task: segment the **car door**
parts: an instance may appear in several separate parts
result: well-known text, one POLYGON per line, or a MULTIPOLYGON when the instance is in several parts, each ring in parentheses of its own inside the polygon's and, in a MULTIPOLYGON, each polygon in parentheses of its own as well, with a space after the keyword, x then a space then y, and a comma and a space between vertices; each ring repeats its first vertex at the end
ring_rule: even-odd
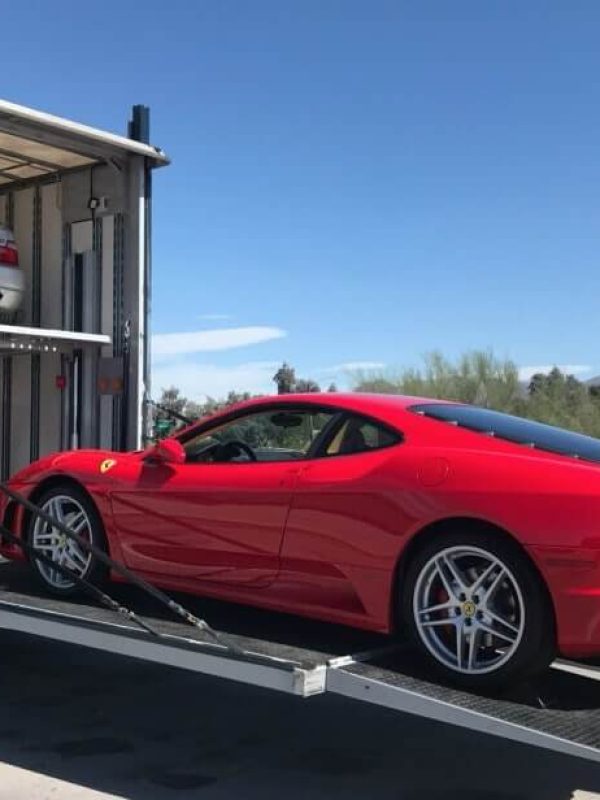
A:
POLYGON ((398 550, 398 536, 409 521, 400 490, 401 475, 391 481, 387 465, 391 459, 399 460, 402 435, 376 422, 353 414, 345 417, 324 447, 320 457, 303 465, 297 479, 282 546, 281 563, 277 584, 288 600, 309 608, 333 610, 339 619, 351 620, 364 616, 381 617, 383 598, 388 598, 383 583, 389 579, 390 567, 398 550))
POLYGON ((138 480, 133 488, 113 493, 113 510, 127 565, 148 575, 163 576, 175 582, 238 585, 257 588, 269 585, 277 574, 283 533, 297 473, 315 434, 306 411, 283 412, 277 407, 271 406, 191 431, 182 441, 189 459, 183 464, 170 464, 142 461, 138 480), (296 435, 287 435, 293 430, 282 427, 293 422, 296 435))

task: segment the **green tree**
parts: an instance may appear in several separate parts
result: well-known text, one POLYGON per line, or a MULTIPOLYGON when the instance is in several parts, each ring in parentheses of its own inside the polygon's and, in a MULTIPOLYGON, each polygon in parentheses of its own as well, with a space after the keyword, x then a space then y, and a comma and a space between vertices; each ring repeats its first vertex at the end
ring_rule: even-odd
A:
POLYGON ((526 386, 519 381, 518 369, 512 361, 498 359, 489 351, 473 351, 462 356, 455 362, 449 361, 438 352, 426 355, 423 369, 404 369, 396 375, 382 374, 361 374, 356 377, 354 389, 358 391, 373 391, 460 401, 526 417, 549 424, 600 437, 600 391, 583 383, 555 367, 550 372, 534 374, 526 386))
POLYGON ((523 406, 523 391, 520 384, 516 365, 512 361, 498 359, 489 351, 472 351, 459 358, 454 364, 436 351, 425 356, 423 369, 412 368, 403 370, 396 376, 379 373, 359 376, 354 390, 372 392, 395 393, 439 399, 454 400, 519 413, 523 406))
POLYGON ((597 395, 584 384, 571 375, 562 372, 555 366, 548 374, 536 374, 531 379, 528 390, 529 394, 528 415, 532 418, 551 424, 600 437, 600 405, 597 395))
POLYGON ((295 369, 285 361, 273 377, 273 381, 276 382, 278 394, 300 393, 313 393, 321 391, 319 384, 315 381, 311 379, 304 379, 296 377, 295 369))
POLYGON ((311 379, 298 379, 295 384, 294 388, 294 392, 301 393, 317 393, 321 391, 319 384, 315 381, 311 379))
POLYGON ((178 388, 173 386, 162 390, 161 396, 158 405, 154 410, 153 419, 153 430, 155 438, 162 438, 168 435, 178 426, 179 422, 176 415, 184 415, 187 402, 186 398, 182 396, 178 388))
POLYGON ((273 377, 273 380, 277 387, 278 394, 285 394, 292 393, 296 384, 295 370, 290 366, 285 361, 273 377))
MULTIPOLYGON (((166 389, 162 389, 162 391, 159 403, 162 407, 180 414, 183 414, 187 401, 186 397, 182 396, 180 390, 174 386, 172 386, 166 389)), ((159 418, 167 413, 159 409, 156 413, 159 418)))
POLYGON ((184 409, 184 415, 191 420, 196 420, 205 415, 204 409, 204 405, 191 400, 187 400, 184 409))

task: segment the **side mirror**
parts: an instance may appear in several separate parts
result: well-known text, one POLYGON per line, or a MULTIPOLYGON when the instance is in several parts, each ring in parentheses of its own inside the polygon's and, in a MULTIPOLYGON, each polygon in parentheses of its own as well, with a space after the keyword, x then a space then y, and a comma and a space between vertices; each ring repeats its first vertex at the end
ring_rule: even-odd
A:
POLYGON ((159 440, 149 452, 148 455, 150 459, 163 463, 170 464, 183 464, 186 460, 186 453, 183 447, 179 441, 173 438, 167 438, 159 440))

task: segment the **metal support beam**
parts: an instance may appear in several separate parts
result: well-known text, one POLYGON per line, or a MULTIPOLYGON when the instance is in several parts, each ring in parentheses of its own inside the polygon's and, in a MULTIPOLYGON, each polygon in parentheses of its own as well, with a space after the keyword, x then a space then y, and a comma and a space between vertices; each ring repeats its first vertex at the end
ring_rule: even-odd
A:
MULTIPOLYGON (((38 186, 34 191, 33 204, 32 259, 32 303, 31 318, 33 326, 39 326, 41 319, 42 265, 42 202, 41 191, 38 186)), ((39 456, 40 420, 40 378, 41 372, 40 355, 39 353, 31 355, 31 387, 30 410, 30 460, 34 462, 39 456)))
MULTIPOLYGON (((12 391, 12 373, 13 361, 11 357, 5 356, 2 360, 2 411, 0 432, 1 436, 0 447, 0 474, 3 480, 9 479, 11 471, 11 447, 12 391)), ((5 214, 7 226, 12 229, 14 225, 14 196, 12 192, 7 194, 5 214)))
POLYGON ((0 148, 0 155, 15 161, 15 166, 37 166, 56 171, 64 169, 57 163, 36 158, 25 156, 6 149, 0 148))
POLYGON ((1 455, 0 474, 3 480, 10 478, 11 436, 12 398, 12 358, 5 356, 2 360, 2 407, 0 453, 1 455))
MULTIPOLYGON (((96 305, 95 314, 97 331, 101 333, 102 319, 102 283, 103 245, 103 221, 102 217, 94 217, 93 222, 93 253, 94 263, 96 298, 96 305)), ((93 433, 94 437, 94 447, 100 447, 101 427, 101 396, 97 386, 95 384, 92 390, 94 399, 95 411, 95 420, 93 433)), ((93 380, 97 380, 98 369, 99 351, 95 351, 94 355, 93 380)))
MULTIPOLYGON (((33 176, 29 178, 18 178, 13 175, 13 182, 9 183, 0 184, 0 195, 10 191, 16 191, 33 186, 38 186, 40 187, 57 183, 61 183, 63 178, 69 175, 73 175, 84 172, 88 173, 92 165, 88 165, 75 167, 67 169, 61 169, 60 172, 47 173, 39 176, 33 176)), ((97 162, 94 166, 101 163, 97 162)))
POLYGON ((30 461, 32 462, 38 459, 39 455, 40 423, 40 391, 41 357, 39 353, 35 353, 31 355, 31 393, 30 416, 30 461))
MULTIPOLYGON (((124 350, 124 329, 125 325, 124 308, 125 276, 125 227, 123 215, 119 213, 114 216, 113 257, 113 356, 122 358, 124 350)), ((125 446, 122 440, 122 424, 123 408, 126 402, 122 394, 113 396, 113 448, 119 451, 125 446)))
POLYGON ((32 283, 31 287, 32 301, 31 317, 32 325, 36 326, 40 325, 41 319, 42 268, 42 197, 40 188, 36 187, 34 191, 33 202, 33 220, 32 243, 32 283))
MULTIPOLYGON (((16 175, 11 172, 4 169, 0 169, 0 177, 4 177, 11 181, 27 180, 20 176, 16 175)), ((24 167, 30 167, 42 170, 41 174, 34 176, 29 176, 33 178, 47 176, 49 173, 43 168, 36 166, 38 165, 22 164, 15 164, 15 169, 20 169, 24 167)))

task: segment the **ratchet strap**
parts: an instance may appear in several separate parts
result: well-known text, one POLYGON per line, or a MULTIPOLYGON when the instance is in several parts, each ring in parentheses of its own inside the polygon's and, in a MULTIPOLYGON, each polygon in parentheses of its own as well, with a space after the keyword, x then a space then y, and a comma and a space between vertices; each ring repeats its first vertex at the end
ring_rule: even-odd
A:
POLYGON ((75 583, 83 590, 92 596, 109 609, 128 619, 153 635, 159 637, 160 633, 156 631, 148 624, 137 616, 133 611, 122 605, 89 581, 72 572, 69 568, 54 561, 48 556, 35 548, 27 541, 16 536, 4 525, 0 523, 0 536, 9 542, 22 548, 30 558, 34 558, 75 583))
MULTIPOLYGON (((17 492, 12 489, 4 482, 0 482, 0 491, 32 514, 43 520, 71 540, 103 564, 166 607, 175 615, 188 624, 202 631, 227 650, 238 655, 245 655, 245 651, 227 636, 215 630, 203 619, 199 618, 158 588, 122 564, 115 561, 100 548, 88 541, 17 492)), ((87 584, 106 597, 112 609, 127 616, 133 613, 126 608, 119 612, 120 604, 83 578, 78 577, 66 567, 61 567, 67 572, 70 579, 87 584)), ((40 552, 6 529, 4 525, 0 525, 0 530, 7 539, 17 540, 16 544, 29 554, 33 551, 36 560, 44 561, 40 552)), ((130 619, 147 629, 147 624, 140 621, 139 617, 134 614, 130 619)), ((46 556, 51 563, 52 568, 62 573, 57 564, 46 556)), ((107 604, 106 600, 101 600, 102 604, 107 604)), ((99 595, 95 595, 99 600, 99 595)))

